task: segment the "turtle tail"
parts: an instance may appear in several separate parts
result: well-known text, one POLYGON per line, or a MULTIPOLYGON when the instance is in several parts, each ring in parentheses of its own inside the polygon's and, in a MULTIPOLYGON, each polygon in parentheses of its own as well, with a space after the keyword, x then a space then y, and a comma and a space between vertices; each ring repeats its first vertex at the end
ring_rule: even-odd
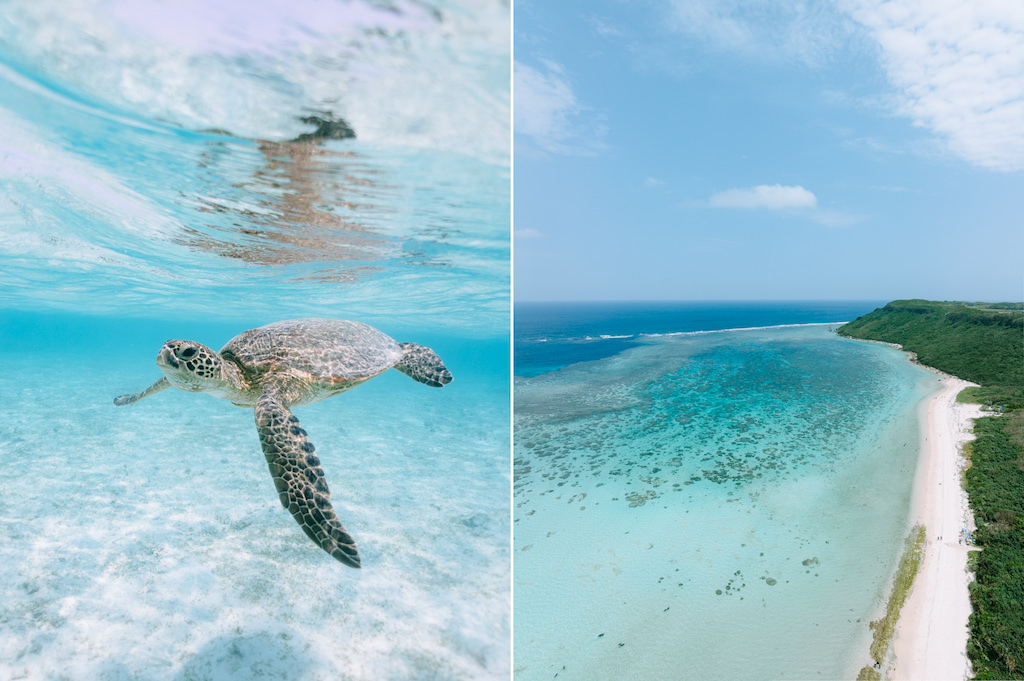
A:
POLYGON ((439 356, 429 348, 411 343, 398 343, 403 351, 403 358, 393 367, 415 380, 432 387, 442 387, 452 381, 452 374, 445 366, 439 356))
POLYGON ((307 437, 298 420, 279 398, 271 394, 263 394, 255 406, 255 419, 263 451, 282 505, 287 508, 309 538, 337 560, 353 568, 360 568, 361 561, 353 538, 345 531, 331 505, 329 488, 314 447, 307 437))

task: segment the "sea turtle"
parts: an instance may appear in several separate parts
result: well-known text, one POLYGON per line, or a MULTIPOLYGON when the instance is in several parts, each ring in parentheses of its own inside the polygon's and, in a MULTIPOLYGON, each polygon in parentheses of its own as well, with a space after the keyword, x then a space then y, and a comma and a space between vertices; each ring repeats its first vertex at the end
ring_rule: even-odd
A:
POLYGON ((238 334, 217 353, 200 343, 184 340, 168 340, 159 351, 156 362, 165 375, 143 392, 118 396, 114 401, 117 406, 128 405, 172 386, 191 392, 206 392, 242 407, 254 407, 255 420, 262 447, 280 500, 310 538, 334 558, 351 567, 360 568, 360 559, 353 538, 344 530, 331 505, 329 490, 314 447, 289 408, 309 404, 348 390, 393 367, 427 386, 441 387, 453 380, 450 372, 431 349, 411 343, 399 343, 373 327, 360 322, 328 319, 294 319, 270 324, 238 334))

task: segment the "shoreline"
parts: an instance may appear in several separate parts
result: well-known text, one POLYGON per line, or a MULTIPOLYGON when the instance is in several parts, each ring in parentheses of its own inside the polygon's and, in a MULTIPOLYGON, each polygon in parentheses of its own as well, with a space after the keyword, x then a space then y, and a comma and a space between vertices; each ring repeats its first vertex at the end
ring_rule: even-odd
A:
POLYGON ((963 527, 973 532, 974 521, 962 483, 962 473, 965 463, 961 453, 962 445, 972 439, 973 419, 982 416, 980 404, 959 404, 955 398, 962 390, 975 384, 936 371, 941 377, 943 388, 923 401, 918 408, 918 419, 921 427, 919 460, 915 474, 910 523, 926 527, 927 537, 923 561, 900 616, 885 667, 885 677, 896 681, 967 679, 970 675, 970 664, 966 654, 970 613, 969 584, 974 578, 967 570, 969 548, 962 536, 963 527))

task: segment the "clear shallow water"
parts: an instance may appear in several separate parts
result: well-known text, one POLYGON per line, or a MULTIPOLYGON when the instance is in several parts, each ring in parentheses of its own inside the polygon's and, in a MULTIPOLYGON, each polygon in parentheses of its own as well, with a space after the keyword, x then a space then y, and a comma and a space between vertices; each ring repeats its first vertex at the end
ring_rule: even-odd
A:
POLYGON ((516 679, 691 678, 851 678, 868 659, 869 621, 879 616, 907 526, 911 487, 918 452, 917 404, 938 385, 934 375, 913 365, 890 347, 841 339, 820 325, 644 338, 637 346, 615 355, 516 381, 514 448, 515 674, 516 679))
MULTIPOLYGON (((281 679, 502 678, 508 675, 508 577, 507 378, 498 371, 475 370, 507 360, 507 343, 427 334, 424 340, 446 356, 456 382, 434 391, 392 371, 342 396, 295 410, 320 455, 340 518, 359 543, 365 567, 346 569, 312 544, 278 503, 257 439, 251 411, 205 395, 169 390, 129 407, 114 407, 112 397, 146 386, 159 375, 150 349, 138 339, 174 336, 171 323, 62 317, 4 317, 3 421, 0 448, 7 473, 0 485, 1 561, 9 567, 0 583, 0 676, 7 678, 281 679), (70 370, 54 379, 54 368, 70 370)), ((218 345, 230 337, 225 325, 190 325, 186 333, 218 345)))
POLYGON ((177 3, 172 13, 158 2, 9 2, 0 23, 0 313, 0 458, 7 472, 0 486, 1 561, 8 567, 0 584, 0 677, 33 679, 501 679, 509 676, 509 325, 508 8, 501 3, 177 3), (167 338, 192 338, 218 348, 239 331, 280 319, 315 315, 363 320, 398 338, 432 346, 456 376, 443 390, 432 390, 392 371, 346 394, 295 411, 318 449, 339 515, 360 546, 364 569, 346 569, 311 543, 276 500, 250 412, 207 396, 168 390, 130 407, 114 407, 112 397, 144 388, 158 377, 155 354, 167 338), (300 117, 344 118, 357 137, 288 143, 316 128, 300 117))

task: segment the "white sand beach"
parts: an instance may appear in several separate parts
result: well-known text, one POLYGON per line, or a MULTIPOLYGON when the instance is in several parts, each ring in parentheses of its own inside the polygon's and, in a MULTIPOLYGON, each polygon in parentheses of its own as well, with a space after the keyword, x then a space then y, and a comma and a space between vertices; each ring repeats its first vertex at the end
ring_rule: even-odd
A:
POLYGON ((968 618, 971 610, 967 588, 971 578, 966 569, 969 548, 962 538, 963 527, 973 529, 973 520, 961 482, 961 474, 964 463, 961 453, 962 444, 972 438, 973 420, 981 415, 980 405, 956 403, 956 396, 963 389, 974 384, 952 377, 943 377, 943 389, 922 403, 919 415, 922 425, 922 452, 916 475, 913 507, 914 523, 924 524, 927 531, 926 553, 912 590, 903 608, 896 632, 886 677, 900 681, 966 679, 970 671, 966 651, 968 618))

